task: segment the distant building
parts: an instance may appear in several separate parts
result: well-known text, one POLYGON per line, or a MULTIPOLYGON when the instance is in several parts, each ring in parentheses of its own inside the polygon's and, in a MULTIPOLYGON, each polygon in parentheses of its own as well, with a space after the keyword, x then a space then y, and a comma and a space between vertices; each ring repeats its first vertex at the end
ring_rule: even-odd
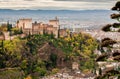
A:
POLYGON ((32 19, 19 19, 17 22, 17 26, 18 28, 22 28, 23 30, 23 28, 32 29, 32 19))
POLYGON ((50 34, 54 34, 56 39, 57 37, 58 39, 60 29, 59 20, 56 16, 56 19, 54 20, 49 20, 49 23, 47 24, 41 23, 43 22, 38 23, 36 22, 32 23, 32 19, 21 19, 17 21, 17 26, 18 28, 23 30, 23 33, 27 34, 31 33, 29 34, 41 34, 45 33, 50 34))

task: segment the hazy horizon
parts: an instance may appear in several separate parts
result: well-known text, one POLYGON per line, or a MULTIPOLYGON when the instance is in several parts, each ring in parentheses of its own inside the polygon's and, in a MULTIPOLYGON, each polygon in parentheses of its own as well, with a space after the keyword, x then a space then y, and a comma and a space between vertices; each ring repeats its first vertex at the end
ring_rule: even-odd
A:
POLYGON ((69 27, 84 28, 88 27, 92 29, 93 28, 100 28, 105 25, 105 24, 114 22, 115 21, 110 19, 110 14, 114 13, 110 10, 78 10, 80 11, 76 10, 78 11, 72 10, 11 10, 3 9, 1 10, 0 11, 0 24, 5 23, 9 20, 9 22, 15 24, 15 23, 18 19, 25 18, 32 18, 34 23, 34 21, 42 22, 47 23, 48 23, 49 20, 53 19, 57 16, 60 20, 60 23, 62 27, 69 27))
POLYGON ((40 21, 47 22, 51 19, 54 19, 57 15, 60 20, 61 24, 65 26, 66 27, 99 27, 104 24, 113 22, 114 21, 110 19, 110 14, 112 13, 111 8, 115 5, 116 1, 112 0, 0 0, 0 23, 7 22, 8 20, 12 23, 15 23, 18 19, 23 18, 32 18, 34 22, 35 21, 40 21))

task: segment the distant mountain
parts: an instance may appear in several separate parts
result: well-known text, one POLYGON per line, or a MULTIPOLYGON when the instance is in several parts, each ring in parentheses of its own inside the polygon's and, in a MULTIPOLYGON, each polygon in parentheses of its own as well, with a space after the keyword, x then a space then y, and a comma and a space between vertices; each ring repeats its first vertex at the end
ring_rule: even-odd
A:
POLYGON ((47 22, 51 19, 53 19, 57 16, 60 20, 60 22, 62 25, 62 27, 79 27, 81 28, 86 27, 84 28, 89 27, 100 27, 100 26, 105 24, 107 23, 111 23, 112 21, 109 16, 112 13, 114 13, 110 10, 28 10, 30 9, 24 10, 20 10, 4 9, 0 9, 0 24, 4 22, 7 22, 9 20, 10 22, 15 24, 16 21, 21 18, 32 18, 34 22, 35 21, 38 21, 47 22))
POLYGON ((44 10, 40 9, 36 10, 28 9, 22 10, 24 9, 20 10, 8 9, 0 9, 0 11, 67 11, 72 12, 76 12, 85 11, 83 12, 88 11, 100 11, 98 12, 105 11, 112 11, 110 10, 101 10, 103 9, 99 10, 44 10))

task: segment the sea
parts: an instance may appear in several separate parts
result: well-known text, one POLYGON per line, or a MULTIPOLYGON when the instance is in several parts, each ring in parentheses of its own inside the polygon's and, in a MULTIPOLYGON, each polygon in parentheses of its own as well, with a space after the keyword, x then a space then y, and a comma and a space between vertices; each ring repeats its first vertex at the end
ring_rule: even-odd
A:
POLYGON ((9 23, 13 24, 14 27, 15 25, 17 21, 17 20, 25 18, 30 18, 34 21, 33 22, 37 21, 38 22, 48 23, 50 19, 51 20, 56 18, 54 17, 58 17, 58 20, 59 18, 61 28, 82 28, 95 29, 99 29, 104 26, 104 25, 114 23, 112 22, 117 22, 117 21, 110 18, 110 15, 114 13, 113 11, 109 10, 18 10, 4 9, 0 9, 0 24, 7 23, 9 20, 9 23))

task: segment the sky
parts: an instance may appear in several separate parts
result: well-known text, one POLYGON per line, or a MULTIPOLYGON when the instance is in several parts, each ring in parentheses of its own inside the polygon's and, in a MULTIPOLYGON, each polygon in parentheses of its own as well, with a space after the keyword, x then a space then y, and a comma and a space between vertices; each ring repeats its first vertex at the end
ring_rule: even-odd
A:
POLYGON ((14 9, 18 10, 19 9, 36 9, 51 10, 95 10, 93 9, 102 10, 106 10, 107 8, 107 10, 111 9, 111 6, 112 8, 115 4, 117 0, 0 0, 0 9, 14 9))

